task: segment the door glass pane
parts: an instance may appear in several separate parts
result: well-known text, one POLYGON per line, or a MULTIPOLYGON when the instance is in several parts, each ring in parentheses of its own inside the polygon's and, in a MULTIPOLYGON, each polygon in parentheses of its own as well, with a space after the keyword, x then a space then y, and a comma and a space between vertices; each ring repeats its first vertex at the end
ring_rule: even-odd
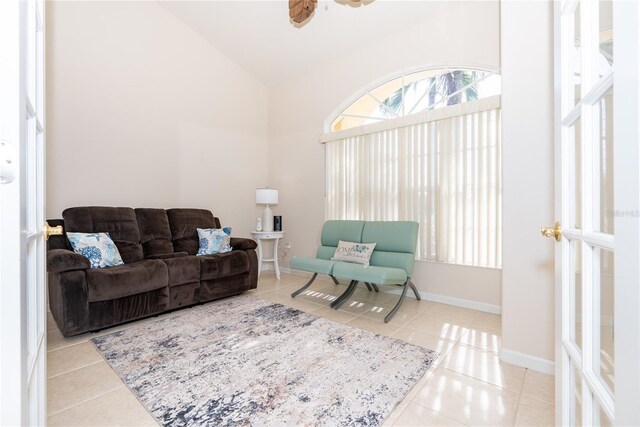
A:
POLYGON ((573 136, 574 140, 573 144, 574 148, 573 172, 574 186, 574 196, 573 211, 572 215, 573 219, 573 228, 581 228, 581 196, 580 198, 581 190, 581 175, 582 171, 581 164, 582 160, 581 149, 581 119, 578 119, 573 126, 573 136))
POLYGON ((580 241, 573 241, 572 244, 573 249, 574 277, 574 298, 575 316, 574 321, 575 325, 574 332, 574 341, 580 350, 582 350, 582 287, 581 264, 581 257, 582 249, 580 241))
POLYGON ((607 74, 610 70, 613 64, 613 31, 612 8, 612 0, 601 0, 599 3, 599 35, 599 55, 597 56, 598 60, 598 71, 600 76, 607 74))
POLYGON ((600 335, 600 357, 596 362, 595 372, 600 374, 600 377, 611 391, 615 391, 615 381, 614 368, 615 364, 614 351, 614 323, 615 318, 614 305, 614 253, 603 249, 596 249, 596 259, 600 259, 597 266, 599 273, 596 277, 600 282, 600 316, 596 320, 596 328, 599 327, 600 335))
POLYGON ((28 233, 32 233, 36 232, 38 227, 36 214, 37 212, 37 195, 35 190, 36 183, 38 183, 38 168, 37 131, 35 118, 31 118, 27 120, 27 130, 25 142, 26 148, 27 175, 26 198, 26 224, 28 233))
POLYGON ((598 102, 599 120, 599 132, 598 136, 599 140, 598 149, 599 153, 599 175, 600 183, 599 187, 600 193, 599 213, 600 219, 599 224, 594 222, 594 228, 598 231, 609 234, 614 234, 613 197, 613 122, 613 90, 611 90, 598 102))
POLYGON ((37 248, 36 239, 33 239, 27 243, 26 262, 27 266, 26 271, 26 283, 27 311, 27 329, 28 333, 27 342, 27 361, 29 368, 37 355, 38 344, 37 325, 38 310, 42 308, 37 305, 37 296, 38 290, 36 262, 37 248))
POLYGON ((573 55, 572 61, 574 76, 574 88, 575 86, 574 99, 571 105, 575 105, 579 102, 581 95, 581 59, 580 26, 580 3, 577 4, 573 17, 574 21, 574 33, 572 49, 573 55))
POLYGON ((608 417, 604 411, 600 408, 599 413, 600 424, 598 424, 602 427, 612 427, 614 424, 608 417))
POLYGON ((582 375, 580 370, 574 366, 573 371, 573 391, 574 395, 573 402, 574 400, 573 409, 573 418, 576 422, 572 425, 581 426, 582 424, 582 399, 582 375))
POLYGON ((36 21, 36 11, 34 2, 26 2, 26 10, 27 8, 26 21, 27 29, 25 32, 25 36, 26 40, 24 53, 26 62, 26 94, 33 107, 35 108, 36 96, 36 55, 36 39, 35 35, 36 21))
POLYGON ((41 123, 43 125, 44 109, 44 35, 41 8, 36 13, 37 24, 38 31, 35 36, 36 38, 36 82, 35 80, 36 96, 34 102, 36 103, 35 108, 37 116, 41 123))

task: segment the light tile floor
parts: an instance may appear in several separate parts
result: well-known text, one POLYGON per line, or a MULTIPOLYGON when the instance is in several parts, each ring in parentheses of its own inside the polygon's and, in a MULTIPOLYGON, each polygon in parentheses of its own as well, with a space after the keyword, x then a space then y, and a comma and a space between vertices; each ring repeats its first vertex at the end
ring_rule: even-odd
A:
MULTIPOLYGON (((336 321, 402 340, 437 351, 441 354, 434 365, 399 404, 386 421, 385 426, 508 425, 541 426, 554 424, 554 377, 504 363, 499 360, 501 320, 499 316, 462 308, 410 298, 406 299, 400 310, 388 324, 383 323, 384 317, 395 304, 397 295, 371 292, 362 287, 338 311, 328 308, 329 303, 344 291, 345 285, 335 285, 329 280, 319 279, 306 291, 293 300, 289 295, 307 281, 305 277, 283 273, 279 282, 271 272, 263 272, 257 289, 249 292, 268 301, 277 302, 336 321)), ((155 317, 101 331, 64 339, 50 316, 48 324, 48 425, 81 426, 149 426, 157 424, 88 340, 93 337, 159 318, 155 317)), ((169 317, 182 313, 178 311, 158 316, 169 317)), ((185 310, 201 310, 201 305, 185 310)))

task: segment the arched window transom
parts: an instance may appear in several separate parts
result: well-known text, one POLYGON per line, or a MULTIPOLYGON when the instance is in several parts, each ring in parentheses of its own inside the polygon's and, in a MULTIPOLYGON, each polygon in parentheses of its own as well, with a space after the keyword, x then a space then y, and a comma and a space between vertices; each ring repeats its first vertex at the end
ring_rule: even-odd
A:
POLYGON ((339 114, 331 124, 330 131, 335 132, 384 120, 411 115, 417 113, 501 94, 501 82, 500 75, 494 72, 481 70, 458 68, 452 69, 440 68, 425 70, 404 74, 390 80, 366 92, 339 114))

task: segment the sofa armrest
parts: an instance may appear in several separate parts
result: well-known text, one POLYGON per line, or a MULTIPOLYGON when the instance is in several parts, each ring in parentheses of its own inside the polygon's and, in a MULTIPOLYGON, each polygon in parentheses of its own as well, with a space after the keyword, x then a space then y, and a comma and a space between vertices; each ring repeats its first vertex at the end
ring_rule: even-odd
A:
POLYGON ((84 270, 90 268, 90 261, 85 257, 72 251, 64 249, 53 249, 48 251, 47 252, 47 271, 51 273, 60 273, 65 271, 80 270, 84 270))
POLYGON ((257 247, 257 242, 251 239, 243 238, 236 238, 232 237, 230 243, 231 247, 232 245, 233 250, 247 250, 256 249, 257 247))
POLYGON ((49 307, 59 329, 65 337, 81 334, 91 329, 89 318, 88 285, 86 279, 86 270, 75 270, 56 273, 48 272, 48 281, 49 307))
POLYGON ((170 259, 184 257, 188 256, 188 252, 176 252, 172 253, 169 253, 152 255, 146 258, 149 259, 159 259, 161 260, 166 259, 170 259))

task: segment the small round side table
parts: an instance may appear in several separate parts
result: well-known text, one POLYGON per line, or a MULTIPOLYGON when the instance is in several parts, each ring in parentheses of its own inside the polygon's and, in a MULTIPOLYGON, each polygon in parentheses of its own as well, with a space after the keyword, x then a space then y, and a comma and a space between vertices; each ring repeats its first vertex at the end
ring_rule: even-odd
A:
POLYGON ((277 279, 280 280, 280 272, 278 262, 278 248, 279 240, 284 237, 284 231, 252 231, 251 233, 258 244, 258 275, 262 270, 262 262, 274 262, 274 269, 277 279), (263 241, 267 241, 269 240, 273 240, 273 258, 269 258, 267 259, 263 258, 263 241))

